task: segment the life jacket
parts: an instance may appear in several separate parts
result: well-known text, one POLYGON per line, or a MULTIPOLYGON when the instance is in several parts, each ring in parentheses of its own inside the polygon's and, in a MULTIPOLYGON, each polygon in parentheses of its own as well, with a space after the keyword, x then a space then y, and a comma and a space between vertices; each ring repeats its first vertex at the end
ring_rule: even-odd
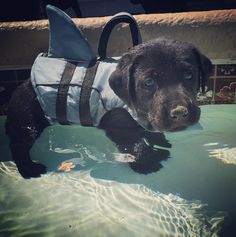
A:
MULTIPOLYGON (((60 85, 60 81, 68 61, 62 59, 45 57, 42 53, 36 58, 31 71, 31 81, 39 102, 47 118, 51 124, 58 122, 56 111, 56 106, 58 94, 58 89, 60 85)), ((130 111, 124 103, 112 90, 109 85, 108 78, 115 69, 117 64, 118 59, 108 58, 99 63, 97 67, 97 72, 95 76, 89 100, 90 113, 92 118, 92 126, 98 126, 102 117, 104 116, 106 112, 111 110, 114 108, 124 108, 130 111)), ((81 90, 88 66, 88 62, 82 62, 80 63, 76 63, 75 69, 71 80, 68 85, 69 86, 67 95, 66 110, 67 110, 66 119, 69 124, 81 124, 80 117, 80 106, 81 90)))
POLYGON ((119 14, 113 17, 105 26, 102 33, 99 44, 99 59, 94 55, 87 41, 81 31, 65 13, 58 8, 48 5, 46 9, 48 14, 50 26, 50 44, 48 54, 40 53, 33 64, 31 71, 31 81, 39 102, 44 112, 45 116, 51 124, 59 123, 62 124, 78 124, 86 126, 98 126, 103 116, 109 111, 115 108, 122 108, 128 111, 135 120, 138 120, 135 114, 113 91, 109 85, 109 78, 113 71, 115 70, 120 57, 106 57, 106 52, 107 42, 112 29, 115 25, 121 22, 125 22, 129 23, 132 29, 133 44, 135 45, 141 42, 136 23, 133 17, 126 13, 119 14), (76 39, 76 44, 72 43, 76 39), (64 42, 69 40, 71 42, 64 42))

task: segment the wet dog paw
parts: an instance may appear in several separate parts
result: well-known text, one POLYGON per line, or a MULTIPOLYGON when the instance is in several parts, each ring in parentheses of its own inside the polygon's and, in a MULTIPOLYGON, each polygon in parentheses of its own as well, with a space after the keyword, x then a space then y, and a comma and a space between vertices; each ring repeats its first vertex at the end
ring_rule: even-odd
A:
POLYGON ((42 164, 31 161, 31 162, 24 163, 19 165, 17 165, 19 172, 22 176, 22 177, 27 178, 33 178, 40 177, 41 175, 46 173, 46 166, 45 166, 42 164))

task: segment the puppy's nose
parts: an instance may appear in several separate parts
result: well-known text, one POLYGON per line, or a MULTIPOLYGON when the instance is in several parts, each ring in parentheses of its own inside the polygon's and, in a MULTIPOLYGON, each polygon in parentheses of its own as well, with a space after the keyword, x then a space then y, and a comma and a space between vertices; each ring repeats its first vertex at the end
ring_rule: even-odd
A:
POLYGON ((170 111, 170 118, 173 120, 181 120, 186 119, 188 115, 188 111, 187 107, 186 107, 182 105, 177 105, 175 108, 170 111))

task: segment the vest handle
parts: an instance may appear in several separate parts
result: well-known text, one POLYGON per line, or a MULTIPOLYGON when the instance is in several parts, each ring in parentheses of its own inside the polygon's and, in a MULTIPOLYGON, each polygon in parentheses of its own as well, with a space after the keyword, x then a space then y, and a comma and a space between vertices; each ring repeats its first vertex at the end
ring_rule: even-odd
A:
POLYGON ((128 13, 124 12, 122 12, 113 16, 106 24, 101 34, 98 47, 98 53, 100 60, 106 58, 107 50, 107 46, 110 35, 115 26, 121 23, 128 23, 131 33, 132 40, 133 42, 133 46, 135 46, 141 43, 142 43, 142 41, 139 29, 136 21, 132 15, 128 13))

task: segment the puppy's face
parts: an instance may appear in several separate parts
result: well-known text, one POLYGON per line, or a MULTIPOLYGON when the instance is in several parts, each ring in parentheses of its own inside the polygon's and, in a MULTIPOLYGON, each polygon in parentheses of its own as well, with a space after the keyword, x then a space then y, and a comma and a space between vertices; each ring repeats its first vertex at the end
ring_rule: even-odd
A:
POLYGON ((135 47, 129 52, 123 55, 116 69, 111 76, 109 80, 111 87, 118 96, 137 114, 138 120, 145 129, 153 131, 172 131, 181 130, 196 123, 199 119, 200 115, 200 110, 197 105, 196 100, 197 92, 200 86, 204 86, 210 74, 212 67, 210 60, 204 56, 191 44, 171 40, 161 39, 156 39, 135 47))

